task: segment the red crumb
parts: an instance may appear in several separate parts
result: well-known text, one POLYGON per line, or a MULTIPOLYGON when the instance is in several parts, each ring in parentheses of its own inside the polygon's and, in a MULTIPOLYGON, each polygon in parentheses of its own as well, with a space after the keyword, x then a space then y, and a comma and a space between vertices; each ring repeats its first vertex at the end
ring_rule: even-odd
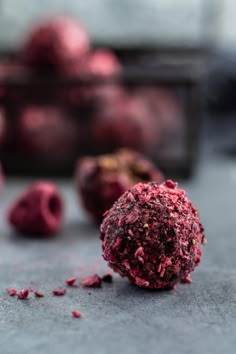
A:
POLYGON ((17 293, 18 299, 19 299, 23 300, 28 298, 29 293, 29 289, 25 289, 21 290, 21 291, 17 293))
POLYGON ((10 288, 8 289, 7 290, 8 294, 11 296, 15 296, 17 292, 15 288, 10 288))
POLYGON ((67 285, 70 286, 74 286, 74 284, 76 280, 76 278, 74 277, 70 277, 72 278, 68 278, 66 281, 67 285))
POLYGON ((109 272, 107 272, 102 278, 102 280, 103 282, 112 283, 113 279, 112 274, 109 272))
POLYGON ((64 289, 57 289, 52 291, 53 295, 58 296, 62 296, 66 294, 66 290, 64 289))
POLYGON ((192 283, 192 280, 190 276, 185 277, 187 278, 181 279, 181 283, 192 283))
POLYGON ((35 291, 34 293, 36 297, 40 297, 38 298, 44 297, 44 293, 43 295, 40 291, 35 291))
POLYGON ((99 288, 100 288, 102 284, 102 281, 101 276, 100 278, 97 274, 93 274, 95 275, 92 275, 88 277, 83 280, 82 281, 82 285, 86 287, 99 288))
POLYGON ((82 314, 78 311, 77 310, 73 310, 72 312, 72 316, 76 318, 82 318, 82 314))

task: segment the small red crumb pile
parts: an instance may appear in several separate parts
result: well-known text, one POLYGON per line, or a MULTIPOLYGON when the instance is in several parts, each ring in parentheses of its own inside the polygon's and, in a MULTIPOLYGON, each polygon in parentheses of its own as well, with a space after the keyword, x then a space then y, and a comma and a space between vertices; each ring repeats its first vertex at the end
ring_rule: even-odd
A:
POLYGON ((66 294, 66 290, 64 289, 56 289, 52 291, 52 294, 55 296, 64 296, 66 294))
POLYGON ((17 290, 14 288, 11 288, 7 289, 8 294, 11 296, 15 296, 17 294, 17 290))
POLYGON ((138 182, 147 182, 154 181, 160 183, 163 181, 163 175, 152 163, 142 155, 134 151, 126 149, 121 149, 113 154, 107 154, 96 157, 86 157, 81 159, 77 166, 75 177, 76 187, 81 197, 84 207, 96 221, 101 221, 103 213, 110 208, 117 199, 127 190, 138 182))
POLYGON ((102 285, 102 281, 101 277, 100 277, 96 274, 89 276, 83 280, 82 281, 82 285, 86 287, 96 288, 100 288, 102 285))
POLYGON ((8 216, 9 223, 13 226, 14 229, 20 233, 23 233, 35 235, 47 235, 52 234, 58 231, 62 223, 63 215, 63 204, 61 195, 57 187, 53 183, 40 181, 29 186, 18 198, 11 207, 8 216))
POLYGON ((18 299, 23 300, 27 299, 29 294, 29 289, 24 289, 19 292, 17 294, 18 299))
POLYGON ((75 277, 71 277, 71 278, 66 279, 66 283, 68 286, 75 287, 76 278, 75 277))
POLYGON ((39 298, 44 297, 44 294, 43 294, 39 291, 38 290, 34 292, 36 298, 37 296, 39 298))
POLYGON ((168 180, 160 185, 156 183, 139 183, 123 194, 108 212, 101 225, 101 239, 104 259, 108 261, 111 268, 122 276, 126 276, 133 283, 141 287, 156 289, 172 289, 179 281, 186 281, 195 267, 199 265, 201 257, 201 250, 200 245, 205 243, 204 231, 199 219, 198 213, 196 209, 187 197, 185 191, 177 188, 177 183, 168 180))
POLYGON ((77 310, 73 310, 72 312, 72 316, 76 318, 82 318, 82 314, 78 311, 77 310))

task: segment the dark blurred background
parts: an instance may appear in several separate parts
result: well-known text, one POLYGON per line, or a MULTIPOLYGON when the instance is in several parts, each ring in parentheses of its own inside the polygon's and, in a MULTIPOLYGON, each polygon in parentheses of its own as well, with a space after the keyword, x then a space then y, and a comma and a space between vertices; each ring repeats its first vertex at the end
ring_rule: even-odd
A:
MULTIPOLYGON (((190 177, 194 172, 199 151, 202 126, 208 127, 209 116, 214 117, 213 129, 217 130, 223 124, 225 130, 226 118, 235 110, 234 89, 235 82, 234 49, 236 34, 234 27, 234 1, 202 1, 198 0, 173 2, 169 1, 121 1, 101 0, 81 2, 77 1, 46 1, 34 2, 27 0, 17 1, 0 1, 0 50, 1 54, 0 75, 1 122, 0 126, 1 144, 1 159, 7 174, 33 174, 72 175, 77 157, 111 152, 121 147, 133 148, 147 155, 170 177, 190 177), (40 31, 40 26, 49 26, 45 33, 50 38, 50 24, 59 17, 73 17, 82 25, 87 35, 90 46, 82 64, 60 68, 52 76, 53 66, 40 68, 38 64, 29 59, 38 44, 32 41, 32 34, 40 31), (97 48, 108 52, 92 61, 97 48)), ((58 29, 59 40, 76 43, 76 34, 63 38, 63 27, 58 29)), ((234 146, 228 145, 226 151, 234 152, 234 146)), ((227 119, 233 125, 233 117, 227 119)), ((82 60, 78 54, 78 63, 82 60)))

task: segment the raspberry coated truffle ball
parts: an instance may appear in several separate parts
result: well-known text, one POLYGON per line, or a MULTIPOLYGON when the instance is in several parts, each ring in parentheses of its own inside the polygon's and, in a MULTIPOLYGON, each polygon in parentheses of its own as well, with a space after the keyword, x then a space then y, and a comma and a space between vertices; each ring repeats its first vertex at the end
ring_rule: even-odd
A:
POLYGON ((158 146, 160 139, 160 129, 156 117, 151 114, 149 107, 144 101, 131 97, 128 95, 123 95, 119 96, 116 96, 100 109, 94 117, 94 123, 91 127, 91 131, 90 135, 93 141, 94 147, 96 151, 105 152, 110 152, 118 148, 129 148, 144 152, 148 152, 158 146))
POLYGON ((172 289, 178 282, 189 280, 190 273, 199 265, 201 257, 201 250, 200 245, 205 243, 204 231, 199 219, 197 210, 187 197, 185 191, 178 188, 175 182, 168 180, 163 184, 151 183, 145 184, 139 183, 122 195, 114 204, 112 208, 105 213, 105 217, 101 225, 101 239, 104 259, 108 261, 111 268, 122 276, 126 276, 131 282, 141 287, 155 289, 172 289))
POLYGON ((10 224, 17 232, 32 235, 49 235, 58 231, 61 226, 63 218, 63 203, 61 194, 57 186, 50 182, 44 181, 38 181, 29 186, 16 200, 10 208, 8 215, 8 220, 10 224))
POLYGON ((78 144, 78 136, 79 134, 77 121, 67 116, 63 110, 53 106, 47 106, 43 107, 37 106, 29 106, 24 109, 16 122, 15 131, 16 139, 19 143, 21 149, 31 155, 53 160, 60 160, 60 161, 76 157, 78 144))
POLYGON ((82 66, 84 59, 89 50, 90 45, 88 35, 82 26, 74 19, 67 16, 59 16, 49 19, 35 27, 27 39, 23 49, 23 58, 26 64, 37 70, 49 72, 50 71, 58 73, 65 73, 70 72, 73 67, 77 68, 80 61, 82 66))
POLYGON ((163 181, 163 176, 159 169, 154 166, 154 164, 142 155, 134 151, 126 149, 121 149, 116 152, 117 153, 101 155, 97 157, 85 157, 79 160, 76 171, 75 179, 76 181, 76 187, 81 198, 82 204, 95 221, 101 221, 103 213, 112 206, 115 201, 127 190, 138 182, 145 182, 154 181, 160 183, 163 181))

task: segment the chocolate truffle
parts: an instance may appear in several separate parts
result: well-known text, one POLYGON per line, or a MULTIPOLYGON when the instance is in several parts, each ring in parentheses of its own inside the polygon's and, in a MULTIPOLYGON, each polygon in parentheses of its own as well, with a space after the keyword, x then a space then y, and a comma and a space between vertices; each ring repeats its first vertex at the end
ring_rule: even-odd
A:
POLYGON ((74 66, 78 71, 78 66, 79 64, 83 65, 83 62, 89 50, 90 45, 88 35, 82 26, 74 19, 67 16, 57 16, 39 24, 32 31, 23 47, 23 59, 25 63, 37 71, 64 74, 70 73, 74 66))
POLYGON ((151 161, 150 161, 142 155, 134 151, 126 149, 121 149, 113 154, 107 154, 96 157, 85 157, 79 160, 75 175, 76 186, 78 193, 80 196, 84 207, 95 221, 101 221, 103 213, 112 206, 113 203, 127 190, 138 182, 145 182, 154 181, 160 183, 163 181, 163 176, 159 169, 154 166, 151 161))
POLYGON ((24 151, 28 154, 39 157, 45 158, 48 160, 60 160, 60 161, 68 159, 77 155, 78 135, 79 133, 78 128, 78 124, 76 120, 68 116, 59 108, 52 106, 46 106, 42 107, 38 106, 29 106, 23 110, 15 124, 15 140, 19 142, 19 149, 24 151))
POLYGON ((10 224, 17 232, 32 235, 49 235, 57 232, 61 226, 63 217, 63 204, 61 194, 57 187, 52 182, 40 181, 32 184, 20 195, 10 208, 8 215, 8 220, 10 224))
POLYGON ((100 235, 102 242, 103 256, 111 268, 122 276, 126 276, 131 282, 141 287, 155 289, 171 289, 179 282, 189 277, 191 272, 199 265, 201 257, 201 250, 200 245, 205 243, 204 231, 199 219, 198 211, 189 200, 184 190, 179 189, 174 181, 168 180, 160 185, 152 182, 147 184, 139 183, 126 192, 116 201, 111 209, 105 213, 105 217, 101 225, 101 231, 100 235))
POLYGON ((94 147, 96 151, 105 152, 109 152, 114 151, 114 149, 125 147, 137 150, 142 152, 151 151, 159 144, 160 138, 160 131, 156 117, 152 114, 148 105, 142 100, 134 98, 126 94, 118 96, 115 96, 104 105, 97 113, 94 117, 93 125, 91 123, 91 131, 90 135, 93 141, 94 147))

